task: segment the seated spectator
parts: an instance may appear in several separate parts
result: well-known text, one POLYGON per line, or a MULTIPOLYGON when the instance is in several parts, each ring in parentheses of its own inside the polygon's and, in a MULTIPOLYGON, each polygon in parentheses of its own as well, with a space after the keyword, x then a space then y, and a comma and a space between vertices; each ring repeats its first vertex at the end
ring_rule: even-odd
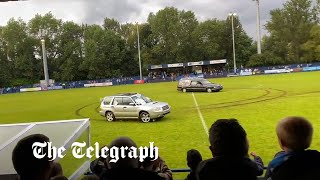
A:
POLYGON ((46 156, 42 159, 38 159, 33 155, 33 151, 32 147, 33 143, 38 142, 49 142, 49 138, 44 135, 40 134, 34 134, 26 137, 20 140, 15 147, 12 153, 12 160, 14 168, 19 176, 20 176, 20 180, 49 180, 50 176, 52 165, 53 162, 49 160, 46 156))
POLYGON ((310 145, 312 140, 313 128, 309 121, 302 117, 287 117, 280 121, 277 126, 276 131, 278 137, 278 141, 283 151, 276 154, 274 158, 269 164, 266 175, 265 179, 280 180, 320 180, 320 152, 313 150, 306 150, 310 145))
POLYGON ((100 179, 99 176, 95 175, 88 175, 84 177, 80 180, 99 180, 100 179))
POLYGON ((60 164, 56 162, 54 162, 53 161, 52 166, 51 172, 49 177, 51 178, 59 176, 63 176, 63 172, 62 168, 60 164))
POLYGON ((142 163, 141 164, 141 168, 148 171, 152 171, 158 173, 158 175, 162 177, 165 180, 172 180, 172 172, 167 165, 164 160, 160 157, 159 157, 155 160, 153 162, 151 157, 146 157, 142 163))
MULTIPOLYGON (((138 158, 129 158, 128 155, 129 152, 126 152, 125 157, 126 158, 122 158, 122 156, 120 156, 118 161, 114 163, 115 162, 110 162, 110 156, 107 157, 106 162, 107 160, 108 170, 102 175, 101 179, 106 180, 125 180, 129 179, 150 180, 158 180, 162 179, 157 173, 149 171, 144 170, 139 168, 139 163, 138 158)), ((127 137, 119 137, 112 141, 108 147, 109 147, 109 149, 113 147, 118 147, 120 150, 120 147, 137 147, 137 146, 133 140, 127 137)))
POLYGON ((192 149, 187 152, 187 164, 188 166, 191 170, 186 179, 187 180, 196 180, 196 170, 199 164, 202 160, 202 156, 201 156, 200 152, 194 149, 192 149))
MULTIPOLYGON (((106 159, 101 156, 101 155, 100 153, 99 158, 96 159, 90 163, 90 168, 91 172, 95 174, 96 176, 100 177, 102 173, 104 173, 107 169, 106 159)), ((102 148, 106 147, 104 146, 100 147, 102 148)), ((100 152, 101 154, 101 149, 100 152)))
POLYGON ((249 147, 246 132, 241 126, 236 119, 219 119, 212 125, 209 131, 209 137, 210 145, 209 147, 212 153, 213 158, 203 161, 200 163, 196 173, 197 178, 200 180, 207 180, 211 179, 218 180, 233 180, 237 179, 250 180, 256 180, 258 175, 262 175, 263 171, 263 166, 261 163, 257 163, 248 158, 248 151, 249 147))

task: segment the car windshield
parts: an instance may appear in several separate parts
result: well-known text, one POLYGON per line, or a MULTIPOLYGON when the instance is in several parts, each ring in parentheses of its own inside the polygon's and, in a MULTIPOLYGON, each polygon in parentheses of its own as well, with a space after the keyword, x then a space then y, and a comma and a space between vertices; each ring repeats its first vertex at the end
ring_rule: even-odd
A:
POLYGON ((204 84, 211 84, 211 82, 207 80, 202 80, 201 83, 204 84))
POLYGON ((132 96, 132 99, 136 102, 134 103, 140 104, 144 104, 152 102, 153 101, 149 98, 142 95, 134 95, 136 96, 132 96))

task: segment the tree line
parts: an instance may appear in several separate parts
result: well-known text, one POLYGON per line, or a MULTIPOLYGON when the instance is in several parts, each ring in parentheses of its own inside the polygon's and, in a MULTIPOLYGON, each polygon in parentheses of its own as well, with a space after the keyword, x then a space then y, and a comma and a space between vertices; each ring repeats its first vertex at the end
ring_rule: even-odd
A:
MULTIPOLYGON (((36 83, 43 78, 43 69, 41 39, 45 40, 50 78, 59 81, 72 81, 90 79, 97 79, 126 76, 139 76, 137 33, 137 28, 139 32, 141 53, 144 74, 146 74, 147 65, 219 59, 228 59, 228 66, 233 67, 231 20, 229 16, 224 20, 219 20, 214 18, 199 22, 192 11, 179 10, 173 7, 167 7, 155 13, 150 13, 146 23, 139 24, 131 23, 121 23, 111 18, 105 18, 102 25, 77 24, 70 21, 65 22, 53 16, 50 12, 44 15, 37 15, 26 23, 21 19, 10 19, 5 26, 0 27, 0 86, 13 86, 36 83)), ((239 19, 234 17, 236 55, 237 66, 246 67, 309 62, 320 60, 320 35, 319 18, 320 0, 314 6, 311 0, 291 0, 286 2, 282 8, 270 11, 271 17, 265 27, 269 33, 262 41, 262 54, 256 54, 256 43, 245 32, 239 19)))

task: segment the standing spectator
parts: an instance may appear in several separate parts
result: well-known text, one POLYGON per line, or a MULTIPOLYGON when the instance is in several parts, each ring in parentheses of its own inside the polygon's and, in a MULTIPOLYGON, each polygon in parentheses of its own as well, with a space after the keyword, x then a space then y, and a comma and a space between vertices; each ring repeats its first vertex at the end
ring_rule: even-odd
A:
POLYGON ((279 122, 276 128, 276 132, 278 137, 278 141, 283 151, 276 154, 274 159, 270 162, 268 167, 265 179, 280 180, 320 180, 320 152, 313 150, 306 150, 310 145, 312 140, 313 128, 309 121, 302 117, 287 117, 279 122))
POLYGON ((236 119, 219 119, 212 125, 209 131, 210 150, 212 151, 213 158, 203 161, 199 165, 196 175, 199 180, 233 180, 237 179, 250 180, 256 180, 258 176, 263 174, 263 166, 259 163, 252 161, 248 156, 248 151, 249 147, 246 132, 241 126, 236 119))
POLYGON ((200 152, 194 149, 192 149, 187 152, 187 164, 188 166, 191 170, 186 179, 184 180, 196 180, 196 170, 199 164, 202 160, 202 156, 201 156, 200 152))
MULTIPOLYGON (((167 165, 164 160, 160 157, 159 157, 155 160, 153 162, 151 157, 146 157, 142 163, 141 164, 141 168, 145 170, 155 172, 165 180, 172 180, 172 172, 167 165)), ((154 153, 155 155, 155 152, 154 153)))

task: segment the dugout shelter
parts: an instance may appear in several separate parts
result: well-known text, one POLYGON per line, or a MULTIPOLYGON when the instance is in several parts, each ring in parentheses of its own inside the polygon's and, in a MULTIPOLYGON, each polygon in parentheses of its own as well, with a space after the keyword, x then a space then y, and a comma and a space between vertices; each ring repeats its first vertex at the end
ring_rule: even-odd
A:
POLYGON ((75 180, 81 176, 89 169, 90 165, 90 159, 87 158, 83 159, 75 159, 72 155, 70 148, 73 142, 86 142, 88 148, 90 145, 90 123, 89 119, 77 119, 73 120, 65 120, 59 121, 39 122, 30 123, 10 124, 0 124, 0 180, 12 180, 17 178, 17 175, 12 163, 12 152, 18 141, 23 138, 29 135, 34 134, 43 134, 47 136, 55 147, 61 147, 63 146, 66 150, 66 156, 62 159, 55 159, 55 161, 60 163, 64 167, 68 167, 66 172, 64 169, 64 175, 71 180, 75 180))

